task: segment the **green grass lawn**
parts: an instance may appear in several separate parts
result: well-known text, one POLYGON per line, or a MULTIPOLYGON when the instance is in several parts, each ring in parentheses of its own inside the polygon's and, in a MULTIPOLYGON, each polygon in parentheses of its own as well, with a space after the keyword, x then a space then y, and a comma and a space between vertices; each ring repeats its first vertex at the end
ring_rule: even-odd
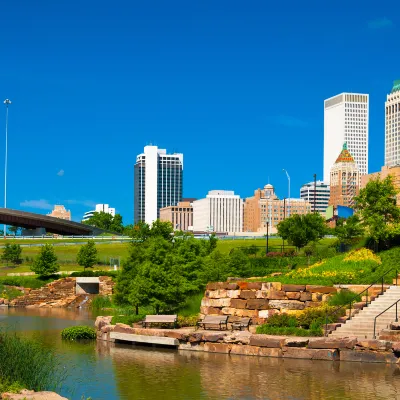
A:
MULTIPOLYGON (((20 239, 17 240, 7 239, 6 243, 31 244, 48 243, 57 244, 54 249, 60 263, 60 271, 80 271, 84 269, 76 264, 76 257, 81 245, 61 245, 64 243, 70 243, 77 239, 68 239, 64 240, 58 239, 52 239, 36 240, 28 239, 24 240, 20 239)), ((95 266, 95 269, 108 269, 110 257, 116 258, 120 257, 122 263, 129 253, 129 242, 120 243, 117 239, 114 243, 104 243, 96 244, 99 260, 104 264, 100 266, 95 266)), ((7 267, 4 263, 0 263, 0 275, 5 275, 8 273, 15 273, 30 272, 31 259, 37 256, 40 250, 39 246, 22 247, 22 254, 23 264, 16 267, 7 267)), ((218 249, 223 253, 228 253, 234 248, 256 245, 260 247, 260 254, 263 248, 266 244, 266 238, 260 239, 240 239, 218 240, 218 249)), ((280 251, 282 243, 282 239, 269 238, 269 245, 270 251, 280 251)), ((333 239, 323 239, 319 244, 323 246, 332 243, 333 239)), ((86 243, 88 239, 82 240, 82 244, 86 243)))
MULTIPOLYGON (((233 248, 255 246, 262 247, 266 247, 266 238, 261 238, 259 239, 239 239, 219 240, 217 248, 223 253, 229 253, 233 248)), ((269 251, 282 251, 283 240, 279 238, 270 237, 268 241, 269 251)), ((327 246, 335 242, 337 239, 325 238, 319 242, 318 246, 327 246)), ((288 249, 288 243, 285 240, 284 246, 288 249)), ((294 246, 289 246, 291 249, 294 246)))
MULTIPOLYGON (((109 269, 109 257, 117 258, 120 257, 122 262, 128 255, 128 243, 113 243, 109 244, 97 244, 96 247, 98 251, 98 259, 106 265, 95 266, 94 269, 109 269)), ((76 264, 76 257, 80 247, 80 245, 68 245, 64 246, 54 246, 54 250, 60 263, 60 271, 80 271, 84 268, 76 264)), ((32 263, 31 259, 36 257, 39 253, 41 247, 22 247, 22 259, 24 260, 22 264, 16 267, 8 267, 3 264, 5 263, 0 264, 0 275, 5 275, 8 273, 15 273, 30 272, 30 266, 32 263), (29 257, 29 261, 26 261, 26 257, 29 257)))

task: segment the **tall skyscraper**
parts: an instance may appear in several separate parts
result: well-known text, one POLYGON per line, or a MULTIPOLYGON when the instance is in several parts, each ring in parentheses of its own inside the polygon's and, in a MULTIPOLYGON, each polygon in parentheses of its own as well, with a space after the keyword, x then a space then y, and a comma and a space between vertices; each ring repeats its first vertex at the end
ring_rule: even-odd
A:
POLYGON ((151 145, 144 147, 144 153, 138 155, 136 161, 134 168, 134 223, 141 221, 151 224, 160 217, 159 210, 164 207, 177 205, 182 200, 183 184, 183 154, 167 154, 166 150, 151 145))
POLYGON ((302 186, 300 190, 300 198, 304 199, 311 204, 311 211, 313 212, 315 211, 321 214, 324 214, 328 206, 329 199, 330 195, 330 186, 322 181, 317 181, 315 185, 314 182, 310 182, 302 186), (315 210, 314 207, 314 199, 315 201, 315 210))
POLYGON ((385 104, 386 113, 385 118, 385 166, 392 167, 396 165, 400 165, 400 80, 396 80, 390 93, 387 97, 387 100, 385 104))
POLYGON ((348 149, 354 158, 361 175, 368 174, 368 147, 369 125, 369 94, 346 93, 342 93, 324 101, 324 182, 329 184, 330 176, 330 171, 335 162, 338 153, 340 153, 343 142, 347 143, 348 149))

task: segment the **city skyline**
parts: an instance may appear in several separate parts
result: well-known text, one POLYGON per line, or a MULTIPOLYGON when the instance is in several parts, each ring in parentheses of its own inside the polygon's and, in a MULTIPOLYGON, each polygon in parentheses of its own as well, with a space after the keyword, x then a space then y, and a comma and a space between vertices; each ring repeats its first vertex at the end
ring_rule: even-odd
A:
MULTIPOLYGON (((94 204, 106 202, 114 205, 127 224, 133 222, 133 159, 147 143, 185 154, 185 180, 183 197, 201 197, 214 188, 232 189, 243 198, 251 196, 254 188, 271 181, 280 197, 286 197, 287 181, 283 168, 290 174, 292 197, 297 197, 301 186, 314 178, 323 179, 323 100, 344 92, 369 93, 369 172, 379 171, 384 162, 385 100, 399 74, 397 53, 387 53, 384 48, 396 45, 398 22, 393 6, 359 7, 355 4, 347 5, 345 16, 336 5, 305 6, 294 2, 289 5, 255 3, 250 5, 182 4, 172 8, 160 2, 155 7, 128 4, 111 10, 101 2, 81 4, 73 0, 66 9, 57 3, 48 7, 27 3, 23 8, 10 2, 5 5, 1 47, 8 60, 0 67, 3 77, 2 94, 12 101, 9 110, 9 145, 7 205, 11 208, 47 213, 57 204, 63 204, 71 211, 74 218, 93 208, 94 204), (76 15, 77 8, 84 15, 96 10, 89 20, 76 15), (351 69, 351 60, 357 60, 359 68, 351 69)), ((0 130, 0 159, 5 148, 0 130)), ((0 127, 4 127, 5 116, 2 112, 0 127)))

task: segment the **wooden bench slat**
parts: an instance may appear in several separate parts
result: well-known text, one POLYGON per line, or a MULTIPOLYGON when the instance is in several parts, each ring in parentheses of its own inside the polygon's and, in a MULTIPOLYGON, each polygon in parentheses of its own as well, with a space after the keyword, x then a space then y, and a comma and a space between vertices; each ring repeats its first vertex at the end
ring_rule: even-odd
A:
POLYGON ((224 324, 226 330, 227 329, 228 317, 229 316, 226 316, 206 315, 203 319, 203 320, 198 321, 197 326, 203 326, 205 330, 205 326, 214 325, 219 326, 221 329, 224 324))
POLYGON ((177 315, 146 315, 145 318, 145 322, 161 322, 159 323, 166 322, 173 322, 177 320, 177 315))
POLYGON ((151 324, 160 323, 158 324, 167 323, 174 324, 174 327, 176 327, 177 319, 177 315, 146 315, 143 321, 142 322, 143 327, 147 328, 146 327, 147 324, 151 324))

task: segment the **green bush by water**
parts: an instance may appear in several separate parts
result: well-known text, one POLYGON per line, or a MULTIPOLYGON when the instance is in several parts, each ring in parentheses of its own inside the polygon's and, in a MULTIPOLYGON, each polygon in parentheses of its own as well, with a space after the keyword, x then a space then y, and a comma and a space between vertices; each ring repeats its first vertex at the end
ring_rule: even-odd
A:
POLYGON ((278 327, 266 325, 260 325, 257 329, 257 334, 279 335, 302 336, 300 337, 315 336, 323 336, 323 332, 321 327, 316 327, 312 330, 310 329, 306 329, 295 327, 278 327))
POLYGON ((282 335, 309 336, 323 336, 323 327, 326 321, 329 323, 334 321, 339 316, 343 315, 343 313, 338 313, 333 316, 331 314, 335 307, 326 307, 309 308, 299 312, 295 315, 290 315, 285 313, 281 314, 275 314, 268 318, 266 323, 258 326, 256 332, 259 334, 282 335))
POLYGON ((110 296, 101 296, 99 295, 94 297, 91 303, 91 308, 95 310, 100 310, 106 308, 111 308, 112 306, 112 301, 110 296))
POLYGON ((0 329, 0 377, 1 387, 9 388, 10 387, 21 388, 21 387, 36 391, 47 390, 58 390, 65 378, 65 373, 61 367, 61 363, 58 357, 48 348, 46 348, 37 342, 29 339, 20 337, 15 334, 0 329))
POLYGON ((131 314, 129 315, 114 315, 112 318, 111 324, 114 325, 117 323, 122 323, 127 325, 131 325, 140 321, 144 319, 146 314, 142 314, 134 315, 136 314, 131 314))
POLYGON ((72 327, 66 328, 62 330, 61 335, 62 339, 69 340, 95 339, 96 339, 96 332, 94 328, 87 326, 74 326, 72 327))
POLYGON ((178 311, 178 314, 182 316, 187 317, 194 315, 198 315, 200 311, 200 307, 202 298, 203 298, 204 294, 203 292, 200 292, 196 294, 187 298, 185 305, 178 311))

